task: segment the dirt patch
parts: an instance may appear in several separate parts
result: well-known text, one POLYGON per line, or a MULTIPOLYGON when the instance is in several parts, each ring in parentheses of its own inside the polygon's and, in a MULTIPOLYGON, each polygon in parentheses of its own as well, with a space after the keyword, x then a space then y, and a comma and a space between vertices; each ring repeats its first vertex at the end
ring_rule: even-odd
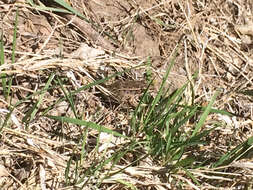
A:
MULTIPOLYGON (((129 2, 119 1, 112 1, 110 0, 105 2, 103 1, 89 1, 85 2, 85 8, 91 10, 88 12, 92 14, 86 15, 93 20, 101 25, 104 30, 108 30, 114 39, 119 40, 120 49, 124 51, 125 50, 138 56, 143 56, 141 57, 150 56, 160 56, 159 48, 159 44, 157 42, 158 38, 153 35, 149 35, 146 31, 151 29, 145 26, 142 22, 141 16, 138 12, 143 10, 137 6, 141 5, 146 5, 143 8, 151 5, 153 3, 145 1, 135 4, 129 2)), ((85 13, 85 10, 81 9, 81 6, 77 6, 79 10, 85 13)))

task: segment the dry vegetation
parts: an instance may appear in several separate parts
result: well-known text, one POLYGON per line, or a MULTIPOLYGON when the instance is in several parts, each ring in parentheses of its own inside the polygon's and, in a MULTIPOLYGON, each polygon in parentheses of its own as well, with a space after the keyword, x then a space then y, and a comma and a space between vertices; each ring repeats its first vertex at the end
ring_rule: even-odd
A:
MULTIPOLYGON (((67 2, 83 15, 76 16, 72 13, 60 12, 56 10, 67 10, 54 1, 32 1, 19 0, 10 2, 0 1, 1 32, 3 48, 0 70, 0 124, 1 130, 0 153, 0 189, 160 189, 251 189, 253 178, 252 144, 253 128, 252 96, 253 62, 253 0, 247 0, 115 0, 89 0, 83 1, 71 0, 67 2), (179 88, 188 81, 190 82, 183 94, 185 102, 190 104, 194 100, 194 105, 207 106, 216 91, 221 91, 212 107, 221 110, 225 110, 234 114, 230 116, 219 113, 209 115, 202 129, 217 127, 204 137, 205 144, 186 148, 184 154, 194 158, 192 166, 182 163, 178 165, 157 159, 148 154, 146 149, 137 143, 145 139, 143 134, 136 135, 136 144, 131 144, 129 140, 96 130, 91 123, 106 127, 110 133, 116 132, 134 138, 130 123, 131 113, 138 104, 138 99, 147 87, 145 75, 149 73, 154 80, 151 85, 150 92, 153 96, 157 93, 174 51, 176 54, 175 63, 164 86, 171 92, 179 88), (221 157, 239 145, 243 146, 230 156, 228 160, 222 164, 216 164, 221 157), (66 118, 78 118, 85 123, 70 122, 66 118), (62 122, 50 116, 64 116, 67 122, 62 122), (113 77, 116 72, 124 72, 113 77), (52 12, 49 7, 56 8, 52 12), (196 93, 192 97, 192 90, 196 93)), ((194 124, 198 122, 199 115, 195 115, 183 126, 183 130, 190 133, 194 124)))

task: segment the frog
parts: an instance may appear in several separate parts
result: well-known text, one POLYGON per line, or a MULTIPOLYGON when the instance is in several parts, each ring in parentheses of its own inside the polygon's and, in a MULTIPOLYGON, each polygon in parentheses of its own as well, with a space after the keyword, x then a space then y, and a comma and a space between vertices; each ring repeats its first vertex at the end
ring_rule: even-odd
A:
POLYGON ((129 80, 122 81, 124 80, 119 80, 109 85, 107 85, 107 88, 110 92, 111 91, 113 99, 117 102, 124 107, 137 107, 139 99, 147 88, 148 86, 146 80, 140 80, 138 81, 129 79, 129 80))

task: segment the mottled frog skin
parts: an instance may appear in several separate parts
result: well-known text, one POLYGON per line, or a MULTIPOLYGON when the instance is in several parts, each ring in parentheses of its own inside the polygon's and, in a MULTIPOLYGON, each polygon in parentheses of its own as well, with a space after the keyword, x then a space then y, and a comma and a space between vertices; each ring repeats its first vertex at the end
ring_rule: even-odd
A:
POLYGON ((118 81, 112 84, 107 86, 108 90, 109 90, 112 92, 113 96, 114 99, 119 103, 126 107, 127 106, 135 107, 138 105, 138 101, 143 92, 147 87, 148 86, 146 81, 145 80, 137 81, 131 80, 128 80, 124 81, 118 81))

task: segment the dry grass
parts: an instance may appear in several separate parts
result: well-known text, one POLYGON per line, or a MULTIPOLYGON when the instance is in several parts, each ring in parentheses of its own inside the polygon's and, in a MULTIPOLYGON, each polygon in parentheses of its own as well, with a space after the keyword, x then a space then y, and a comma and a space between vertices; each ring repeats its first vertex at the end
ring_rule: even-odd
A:
MULTIPOLYGON (((253 0, 229 1, 216 0, 212 1, 184 1, 157 1, 153 0, 111 1, 79 1, 71 0, 71 5, 82 13, 92 24, 88 24, 79 17, 40 9, 39 5, 33 6, 26 1, 18 1, 14 4, 0 3, 1 24, 4 50, 4 61, 0 67, 0 124, 1 128, 0 155, 0 189, 213 189, 251 189, 253 176, 252 142, 246 140, 253 136, 252 87, 253 54, 252 50, 253 40, 253 0), (158 90, 171 59, 172 53, 178 44, 176 60, 165 86, 170 86, 172 91, 179 88, 189 79, 191 85, 184 90, 184 101, 189 104, 194 101, 194 105, 207 106, 216 90, 222 89, 213 107, 220 110, 225 110, 234 114, 234 116, 215 114, 209 115, 202 130, 217 127, 202 139, 206 144, 186 148, 183 157, 195 158, 192 165, 181 163, 177 165, 173 162, 164 164, 164 160, 152 157, 142 143, 145 138, 142 133, 134 136, 130 123, 133 109, 122 106, 125 102, 112 102, 112 90, 107 86, 119 80, 140 81, 149 70, 155 79, 152 85, 155 95, 158 90), (61 122, 47 117, 48 115, 69 117, 86 121, 86 125, 93 123, 107 128, 110 132, 115 131, 130 138, 119 137, 91 128, 69 122, 61 122), (219 166, 218 159, 244 142, 247 143, 230 156, 228 161, 219 166), (3 81, 12 78, 9 94, 7 96, 3 81), (13 37, 17 10, 18 10, 17 37, 13 37), (145 62, 150 62, 150 67, 143 66, 145 62), (13 46, 16 42, 16 49, 13 54, 13 46), (192 77, 196 71, 197 78, 192 77), (193 97, 191 89, 196 93, 193 97), (134 144, 132 138, 137 139, 134 144)), ((191 134, 192 128, 198 121, 200 115, 196 115, 185 124, 186 136, 191 134)), ((41 1, 46 6, 57 7, 57 3, 53 4, 41 1)))

